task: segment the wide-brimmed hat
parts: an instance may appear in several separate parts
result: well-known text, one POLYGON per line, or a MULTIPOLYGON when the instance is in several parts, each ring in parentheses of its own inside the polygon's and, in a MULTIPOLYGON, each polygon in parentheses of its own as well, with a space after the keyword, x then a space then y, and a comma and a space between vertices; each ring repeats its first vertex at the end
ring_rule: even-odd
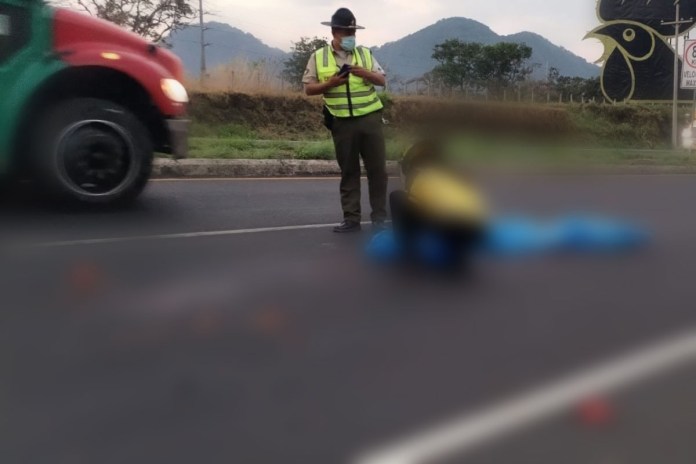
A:
POLYGON ((330 22, 323 22, 320 24, 334 28, 351 29, 365 29, 365 28, 356 24, 356 18, 350 10, 346 8, 341 8, 336 11, 332 17, 330 22))

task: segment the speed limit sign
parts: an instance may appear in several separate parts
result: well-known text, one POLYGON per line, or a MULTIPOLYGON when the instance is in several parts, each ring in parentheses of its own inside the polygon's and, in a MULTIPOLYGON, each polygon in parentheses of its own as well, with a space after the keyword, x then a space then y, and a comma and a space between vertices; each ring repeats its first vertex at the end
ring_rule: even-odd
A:
POLYGON ((689 40, 691 41, 686 41, 682 71, 681 88, 686 89, 696 89, 696 40, 689 40))

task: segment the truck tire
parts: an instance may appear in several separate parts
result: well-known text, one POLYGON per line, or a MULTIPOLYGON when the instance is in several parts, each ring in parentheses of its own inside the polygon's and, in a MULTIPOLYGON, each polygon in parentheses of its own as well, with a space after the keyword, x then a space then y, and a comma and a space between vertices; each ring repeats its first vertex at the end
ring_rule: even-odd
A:
POLYGON ((104 205, 119 205, 133 200, 142 192, 151 174, 153 158, 153 144, 149 132, 136 116, 124 107, 106 100, 87 98, 80 98, 61 102, 43 115, 39 122, 36 140, 37 146, 33 150, 40 183, 45 183, 48 191, 62 199, 83 204, 104 205))

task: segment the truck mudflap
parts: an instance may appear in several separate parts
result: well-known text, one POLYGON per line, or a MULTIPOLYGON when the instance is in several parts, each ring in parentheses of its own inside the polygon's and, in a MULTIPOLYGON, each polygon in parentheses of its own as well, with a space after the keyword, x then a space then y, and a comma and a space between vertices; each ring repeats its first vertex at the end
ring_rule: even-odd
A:
POLYGON ((189 146, 188 142, 189 134, 189 129, 191 121, 186 119, 169 119, 166 121, 169 133, 171 153, 175 159, 180 159, 188 157, 189 146))

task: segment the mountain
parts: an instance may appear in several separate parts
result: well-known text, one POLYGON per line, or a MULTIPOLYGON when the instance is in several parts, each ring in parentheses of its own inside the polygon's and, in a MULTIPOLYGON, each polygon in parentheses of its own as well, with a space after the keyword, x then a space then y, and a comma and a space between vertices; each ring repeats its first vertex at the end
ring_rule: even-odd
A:
POLYGON ((529 32, 523 32, 507 36, 498 35, 484 24, 467 18, 449 18, 441 20, 434 24, 394 42, 373 48, 374 54, 393 79, 407 80, 421 76, 435 67, 437 63, 431 57, 434 46, 450 39, 457 39, 467 42, 476 42, 486 44, 505 42, 525 43, 533 49, 532 63, 539 64, 532 77, 541 79, 546 76, 548 67, 557 67, 562 75, 577 76, 586 78, 599 76, 600 68, 565 49, 555 45, 540 35, 529 32))
POLYGON ((435 46, 449 39, 459 39, 466 42, 476 42, 486 44, 492 44, 500 41, 500 37, 488 27, 483 24, 473 20, 464 18, 453 18, 442 20, 419 31, 394 42, 387 43, 380 47, 372 48, 374 55, 385 69, 391 79, 405 80, 421 76, 434 68, 437 64, 432 58, 433 50, 435 46))
POLYGON ((599 76, 601 68, 593 64, 588 63, 587 61, 564 48, 558 46, 541 36, 537 34, 529 32, 523 32, 515 34, 501 37, 502 41, 518 43, 524 43, 532 48, 533 52, 531 62, 539 65, 532 76, 542 79, 548 75, 548 68, 555 67, 559 69, 561 75, 576 77, 590 78, 599 76))
MULTIPOLYGON (((209 44, 206 50, 206 63, 209 70, 213 69, 218 66, 227 64, 236 59, 245 59, 251 61, 266 61, 280 65, 288 56, 283 50, 266 46, 262 41, 250 34, 224 23, 214 22, 205 23, 205 40, 209 44)), ((180 57, 188 74, 196 77, 200 75, 200 28, 196 26, 188 26, 170 35, 167 41, 172 47, 172 51, 180 57)))
MULTIPOLYGON (((541 80, 546 77, 548 68, 557 67, 562 75, 577 76, 586 78, 599 76, 600 71, 599 67, 589 63, 582 58, 561 47, 557 46, 538 34, 526 32, 505 36, 498 35, 487 26, 477 21, 465 18, 450 18, 441 20, 430 26, 396 41, 387 43, 380 47, 372 47, 373 52, 392 80, 407 80, 418 77, 432 70, 438 64, 431 58, 434 46, 450 39, 459 39, 463 41, 492 44, 504 41, 520 43, 525 43, 533 49, 532 63, 538 64, 532 76, 541 80)), ((209 21, 206 25, 206 42, 210 44, 206 49, 207 65, 209 70, 237 59, 245 59, 251 61, 263 60, 272 63, 278 70, 282 69, 282 63, 289 55, 280 49, 269 47, 252 35, 227 24, 209 21)), ((196 26, 189 26, 172 34, 168 39, 173 51, 182 58, 186 71, 192 76, 198 76, 200 67, 200 29, 196 26)))

